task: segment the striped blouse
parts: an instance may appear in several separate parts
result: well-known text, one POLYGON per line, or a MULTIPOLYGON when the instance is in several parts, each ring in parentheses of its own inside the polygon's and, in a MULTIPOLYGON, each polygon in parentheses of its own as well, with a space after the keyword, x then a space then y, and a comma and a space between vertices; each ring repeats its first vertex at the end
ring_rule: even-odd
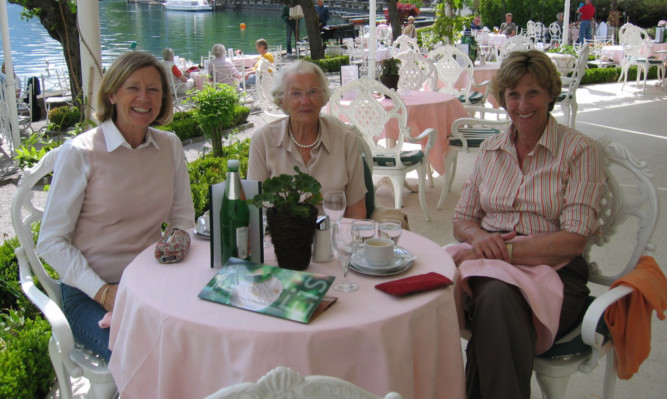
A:
POLYGON ((514 231, 525 235, 563 231, 589 236, 597 229, 596 217, 602 192, 606 179, 598 146, 592 139, 559 123, 550 115, 546 129, 534 149, 525 159, 521 168, 513 140, 516 133, 513 125, 505 132, 488 139, 482 144, 472 172, 463 187, 461 196, 455 209, 454 221, 463 220, 476 221, 487 231, 514 231))

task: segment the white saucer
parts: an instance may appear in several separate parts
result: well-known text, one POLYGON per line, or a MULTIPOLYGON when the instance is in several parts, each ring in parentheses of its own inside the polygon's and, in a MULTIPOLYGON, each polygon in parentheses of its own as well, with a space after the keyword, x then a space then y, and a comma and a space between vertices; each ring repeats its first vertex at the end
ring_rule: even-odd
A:
POLYGON ((350 267, 357 272, 364 274, 376 276, 383 276, 395 274, 403 272, 411 267, 415 258, 409 251, 399 246, 394 246, 394 258, 389 265, 379 267, 371 265, 367 262, 363 254, 363 251, 359 251, 353 258, 350 263, 350 267))

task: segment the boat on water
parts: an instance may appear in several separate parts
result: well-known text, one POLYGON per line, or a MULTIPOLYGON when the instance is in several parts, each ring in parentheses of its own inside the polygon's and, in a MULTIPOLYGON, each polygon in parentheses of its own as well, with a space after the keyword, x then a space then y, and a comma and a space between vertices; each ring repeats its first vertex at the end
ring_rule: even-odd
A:
POLYGON ((213 11, 213 6, 211 2, 207 0, 167 0, 162 3, 166 10, 177 11, 213 11))

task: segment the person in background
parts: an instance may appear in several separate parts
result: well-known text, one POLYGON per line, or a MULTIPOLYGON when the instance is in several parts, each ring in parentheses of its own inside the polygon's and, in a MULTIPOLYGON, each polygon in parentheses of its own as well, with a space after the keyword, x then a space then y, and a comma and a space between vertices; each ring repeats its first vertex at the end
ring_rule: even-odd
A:
POLYGON ((171 79, 175 79, 175 84, 178 95, 183 95, 193 88, 195 84, 194 79, 188 79, 182 72, 174 63, 174 53, 173 49, 169 48, 165 48, 162 53, 164 62, 163 61, 163 66, 165 70, 171 72, 171 79))
POLYGON ((218 83, 223 83, 235 86, 237 86, 237 80, 241 79, 242 76, 236 67, 226 59, 226 50, 223 44, 215 44, 212 48, 211 53, 215 56, 214 60, 209 63, 207 72, 211 76, 211 80, 218 83))
POLYGON ((272 54, 268 52, 268 43, 265 39, 261 38, 256 41, 256 49, 260 55, 257 61, 252 69, 245 73, 246 84, 256 84, 256 75, 255 73, 258 67, 261 60, 264 59, 274 64, 274 58, 272 54))
POLYGON ((595 8, 592 3, 592 0, 585 0, 584 5, 577 10, 580 17, 579 34, 578 43, 584 43, 584 39, 590 40, 592 37, 592 28, 591 24, 595 15, 595 8))
POLYGON ((480 31, 483 29, 481 19, 481 17, 477 16, 475 16, 472 21, 470 25, 470 30, 473 31, 480 31))
POLYGON ((158 60, 150 53, 134 51, 123 54, 115 60, 103 76, 97 99, 96 117, 102 124, 67 141, 62 145, 55 164, 54 175, 45 207, 37 247, 38 254, 55 268, 60 277, 63 309, 76 340, 108 361, 111 355, 108 348, 110 328, 101 328, 97 323, 113 310, 119 281, 126 266, 142 251, 162 238, 162 224, 167 223, 165 234, 186 235, 195 225, 193 203, 181 140, 175 134, 151 128, 152 124, 166 124, 172 120, 173 104, 166 73, 158 60))
POLYGON ((298 166, 301 171, 315 177, 322 184, 321 193, 332 190, 341 190, 345 192, 348 206, 344 216, 350 218, 366 218, 366 209, 365 200, 366 188, 359 140, 352 130, 338 122, 337 118, 320 116, 321 108, 328 102, 330 97, 329 82, 326 76, 317 65, 301 60, 297 60, 281 69, 275 81, 272 93, 274 101, 288 116, 266 125, 257 131, 251 139, 248 167, 248 179, 262 181, 281 174, 295 174, 294 167, 298 166))
POLYGON ((460 271, 465 316, 470 323, 472 336, 466 348, 466 387, 468 399, 487 398, 529 399, 534 356, 545 351, 558 339, 573 329, 583 316, 589 291, 587 286, 588 266, 582 254, 589 237, 598 229, 597 216, 606 179, 599 148, 593 139, 557 122, 550 113, 561 92, 560 76, 551 60, 540 50, 514 51, 503 61, 489 88, 508 113, 512 123, 506 131, 486 140, 482 143, 472 171, 464 185, 453 216, 454 236, 463 244, 455 244, 448 249, 460 271))
MULTIPOLYGON (((15 94, 17 99, 19 99, 21 95, 21 82, 20 80, 14 72, 15 88, 15 94)), ((5 78, 6 74, 5 62, 3 60, 1 68, 1 72, 4 76, 1 78, 5 78)))
POLYGON ((318 18, 320 31, 324 26, 328 25, 328 21, 330 17, 329 12, 329 10, 327 6, 323 4, 323 0, 318 0, 317 2, 316 11, 318 18))
POLYGON ((597 18, 597 25, 595 33, 595 38, 603 40, 607 38, 607 25, 605 21, 601 18, 597 18))
POLYGON ((286 5, 282 8, 281 18, 285 22, 286 26, 286 54, 291 55, 292 53, 292 47, 291 40, 293 33, 295 36, 296 28, 296 23, 298 22, 289 15, 290 7, 286 5))
POLYGON ((512 17, 513 19, 512 13, 507 13, 505 16, 505 22, 501 24, 500 29, 500 33, 505 35, 509 37, 514 36, 516 35, 517 31, 517 25, 513 22, 512 21, 512 17))
POLYGON ((413 16, 409 16, 407 20, 407 24, 406 25, 402 30, 402 34, 408 36, 412 38, 416 38, 416 35, 415 20, 413 16))
POLYGON ((556 16, 556 21, 560 27, 562 32, 563 27, 564 15, 562 12, 559 12, 556 16))

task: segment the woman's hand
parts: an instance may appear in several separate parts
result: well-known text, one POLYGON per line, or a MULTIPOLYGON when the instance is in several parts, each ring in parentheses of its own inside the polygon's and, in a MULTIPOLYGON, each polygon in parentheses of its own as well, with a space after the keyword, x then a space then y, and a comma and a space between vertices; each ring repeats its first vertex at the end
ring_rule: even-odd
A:
POLYGON ((494 259, 505 260, 503 261, 510 262, 509 255, 507 250, 506 241, 510 240, 516 236, 515 232, 500 234, 502 233, 490 233, 480 229, 474 233, 474 237, 470 243, 472 246, 477 258, 494 259))
POLYGON ((109 312, 113 310, 115 303, 115 299, 118 288, 118 284, 104 284, 97 293, 93 299, 101 305, 102 305, 105 310, 109 312))

